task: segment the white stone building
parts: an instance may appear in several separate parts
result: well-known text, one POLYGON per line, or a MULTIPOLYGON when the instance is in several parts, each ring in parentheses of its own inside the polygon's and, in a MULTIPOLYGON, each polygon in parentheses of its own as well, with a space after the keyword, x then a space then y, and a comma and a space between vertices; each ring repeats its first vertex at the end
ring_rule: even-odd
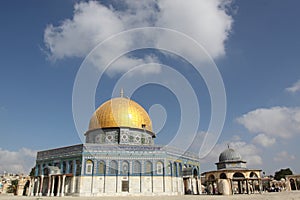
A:
POLYGON ((114 98, 105 102, 96 110, 91 119, 88 131, 85 133, 86 139, 86 143, 77 145, 37 152, 35 176, 31 181, 30 194, 33 196, 63 196, 67 195, 86 196, 121 195, 173 195, 198 194, 201 192, 200 169, 200 164, 197 156, 189 152, 184 152, 178 149, 156 145, 154 143, 155 133, 153 133, 151 120, 147 113, 139 104, 122 96, 118 98, 114 98))
POLYGON ((228 149, 224 150, 219 156, 219 162, 215 164, 217 165, 217 170, 205 172, 202 174, 205 178, 207 189, 207 194, 219 194, 224 195, 241 194, 245 194, 260 193, 262 190, 261 171, 263 170, 257 169, 251 169, 247 168, 246 163, 238 152, 228 147, 228 149))

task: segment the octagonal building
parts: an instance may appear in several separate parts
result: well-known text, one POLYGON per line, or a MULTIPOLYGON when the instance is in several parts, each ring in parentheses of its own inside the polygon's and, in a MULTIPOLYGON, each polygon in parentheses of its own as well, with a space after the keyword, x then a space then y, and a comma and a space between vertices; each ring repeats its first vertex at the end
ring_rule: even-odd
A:
POLYGON ((201 192, 200 169, 200 165, 198 156, 190 152, 183 152, 182 150, 153 144, 156 136, 152 128, 152 123, 148 114, 143 107, 136 102, 123 96, 121 91, 121 96, 116 98, 111 99, 105 102, 95 111, 90 120, 89 127, 85 134, 86 142, 82 144, 47 150, 38 152, 36 161, 35 172, 35 177, 31 179, 30 194, 33 196, 95 196, 136 195, 173 195, 198 194, 201 192))

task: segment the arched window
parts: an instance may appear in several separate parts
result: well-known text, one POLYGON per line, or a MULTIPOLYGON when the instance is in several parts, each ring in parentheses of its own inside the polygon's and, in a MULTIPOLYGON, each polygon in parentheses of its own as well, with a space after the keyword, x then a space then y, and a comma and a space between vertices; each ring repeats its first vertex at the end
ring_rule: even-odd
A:
POLYGON ((92 174, 93 167, 93 163, 92 160, 87 160, 86 163, 86 174, 92 174))
POLYGON ((63 169, 62 168, 62 173, 65 174, 67 170, 67 169, 66 165, 67 167, 66 161, 63 161, 62 167, 63 169))
POLYGON ((46 175, 44 173, 44 169, 46 166, 46 164, 44 164, 39 167, 41 167, 40 170, 42 175, 46 175))
POLYGON ((194 168, 193 171, 193 176, 195 179, 198 175, 198 173, 197 168, 194 168))
POLYGON ((98 164, 98 173, 103 175, 104 173, 105 175, 105 162, 104 161, 100 161, 98 164))
POLYGON ((145 174, 151 174, 152 172, 152 163, 150 161, 146 161, 145 166, 145 174))
POLYGON ((47 176, 49 175, 49 171, 48 167, 45 167, 43 171, 43 173, 46 177, 47 176))
POLYGON ((167 171, 168 169, 168 174, 172 176, 172 163, 170 161, 168 164, 167 171))
POLYGON ((225 173, 221 173, 220 175, 220 179, 227 179, 227 177, 225 173))
POLYGON ((178 176, 178 172, 177 174, 178 170, 177 168, 177 164, 178 163, 174 162, 173 167, 173 176, 176 177, 178 176))
POLYGON ((215 181, 215 176, 211 174, 210 176, 209 174, 208 181, 215 181))
POLYGON ((141 173, 141 163, 138 161, 134 161, 133 168, 133 173, 137 175, 141 173))
POLYGON ((233 178, 245 178, 245 177, 242 173, 238 172, 236 172, 233 176, 233 178))
POLYGON ((123 161, 122 163, 122 167, 121 171, 122 169, 122 174, 124 175, 128 175, 129 173, 129 163, 127 161, 123 161))
POLYGON ((36 175, 40 175, 41 174, 40 171, 40 165, 36 165, 34 172, 35 177, 36 175))
POLYGON ((180 178, 182 175, 182 170, 183 172, 182 165, 183 164, 179 163, 179 167, 178 174, 180 178))
POLYGON ((157 161, 156 168, 156 172, 158 175, 162 175, 163 173, 163 164, 160 160, 158 163, 157 161))
POLYGON ((258 178, 257 174, 255 172, 251 172, 250 175, 251 178, 258 178))
POLYGON ((114 160, 110 162, 110 169, 109 167, 110 171, 110 174, 117 174, 118 172, 118 165, 116 161, 114 160))
POLYGON ((73 173, 73 161, 71 161, 73 160, 69 161, 69 173, 73 173))
POLYGON ((76 176, 80 175, 81 173, 81 161, 80 160, 76 160, 75 165, 76 163, 76 176))

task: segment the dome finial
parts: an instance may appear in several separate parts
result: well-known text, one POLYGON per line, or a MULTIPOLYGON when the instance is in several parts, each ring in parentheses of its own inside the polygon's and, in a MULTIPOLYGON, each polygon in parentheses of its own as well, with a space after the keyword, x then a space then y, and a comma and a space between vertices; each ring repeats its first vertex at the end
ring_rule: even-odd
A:
POLYGON ((124 92, 123 88, 121 88, 120 93, 120 97, 124 97, 124 92))
POLYGON ((229 142, 227 145, 228 149, 230 148, 229 142))

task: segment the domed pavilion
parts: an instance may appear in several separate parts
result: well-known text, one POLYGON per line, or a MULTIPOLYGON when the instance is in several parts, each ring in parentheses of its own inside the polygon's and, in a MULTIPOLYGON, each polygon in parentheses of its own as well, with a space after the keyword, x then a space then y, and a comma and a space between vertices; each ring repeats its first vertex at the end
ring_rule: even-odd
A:
POLYGON ((216 163, 218 170, 201 173, 205 178, 206 188, 208 194, 219 194, 223 195, 240 194, 248 194, 261 192, 262 188, 261 175, 260 175, 262 170, 256 169, 248 169, 246 166, 246 161, 242 160, 241 155, 236 151, 228 146, 228 148, 222 152, 219 156, 219 162, 216 163))
POLYGON ((47 150, 38 152, 36 161, 35 172, 35 177, 31 179, 30 192, 31 196, 63 196, 67 195, 78 196, 151 195, 172 195, 199 194, 201 186, 200 175, 200 165, 198 156, 190 152, 183 152, 182 150, 153 144, 156 136, 153 131, 151 119, 143 107, 136 102, 123 96, 123 91, 120 97, 110 99, 97 108, 91 117, 89 124, 88 130, 84 133, 86 141, 82 144, 47 150))

